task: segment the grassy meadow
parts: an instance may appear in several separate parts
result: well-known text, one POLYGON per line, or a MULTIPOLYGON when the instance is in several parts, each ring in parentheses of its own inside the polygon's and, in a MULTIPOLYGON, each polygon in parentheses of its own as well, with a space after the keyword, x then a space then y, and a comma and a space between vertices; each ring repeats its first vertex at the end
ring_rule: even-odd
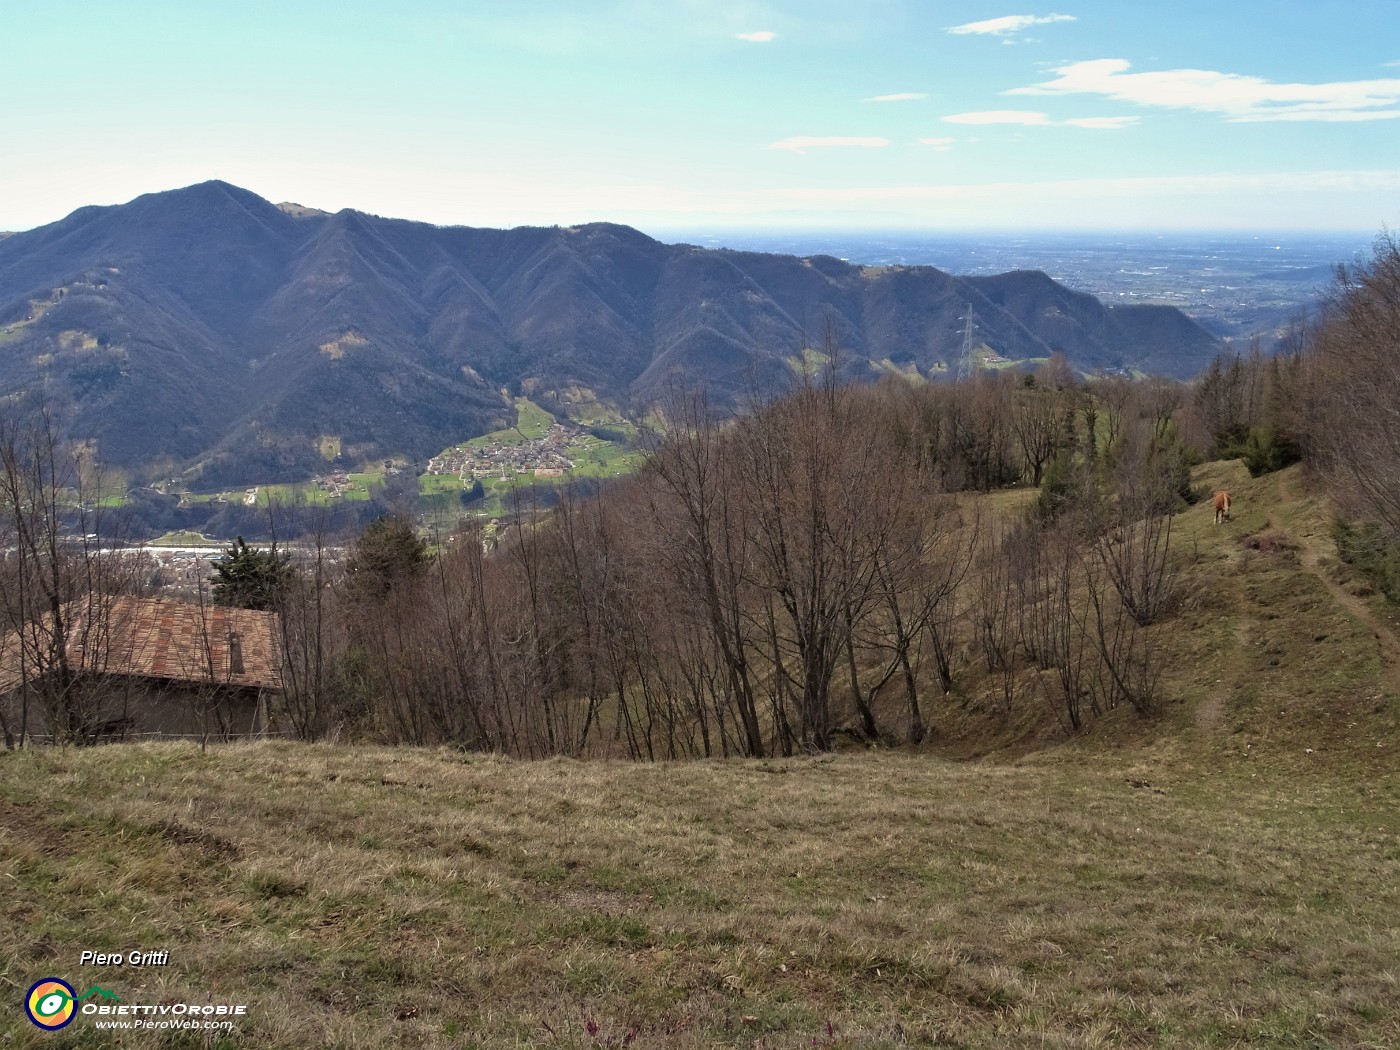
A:
POLYGON ((81 1016, 61 1037, 37 1031, 18 1010, 24 989, 44 975, 112 988, 128 1002, 225 1000, 250 1006, 233 1036, 173 1035, 154 1046, 719 1046, 1386 1047, 1400 1044, 1400 841, 1395 778, 1348 784, 1323 774, 1277 776, 1104 760, 1019 766, 953 764, 924 754, 854 754, 812 760, 648 765, 554 761, 530 764, 443 752, 262 743, 208 749, 172 744, 10 754, 0 757, 1 879, 10 885, 0 946, 8 1008, 0 1014, 0 1041, 13 1046, 154 1045, 151 1035, 100 1033, 81 1016), (79 968, 80 950, 169 950, 170 966, 157 970, 79 968))
MULTIPOLYGON (((970 662, 955 696, 929 699, 933 738, 918 751, 857 750, 813 758, 644 765, 610 761, 520 762, 452 751, 269 742, 211 747, 170 743, 0 753, 0 1000, 0 1045, 224 1047, 1212 1047, 1400 1047, 1400 651, 1393 608, 1336 558, 1325 505, 1296 469, 1251 480, 1237 462, 1200 468, 1198 488, 1231 487, 1236 520, 1217 528, 1205 502, 1179 515, 1174 530, 1183 597, 1163 629, 1165 711, 1153 720, 1115 709, 1071 739, 1027 689, 1009 716, 970 662), (249 1005, 233 1034, 101 1032, 84 1016, 56 1035, 30 1025, 19 1005, 30 985, 47 975, 112 989, 128 1003, 231 1001, 249 1005), (169 950, 163 969, 79 967, 80 951, 169 950)), ((996 493, 988 514, 1015 514, 1026 493, 996 493)))

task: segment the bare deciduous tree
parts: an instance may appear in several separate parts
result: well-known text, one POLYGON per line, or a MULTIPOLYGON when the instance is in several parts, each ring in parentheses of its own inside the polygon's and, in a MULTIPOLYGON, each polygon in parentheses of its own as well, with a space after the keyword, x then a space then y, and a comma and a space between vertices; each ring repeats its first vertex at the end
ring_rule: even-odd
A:
POLYGON ((128 716, 129 689, 102 678, 110 657, 112 599, 135 591, 142 585, 140 560, 119 551, 111 541, 114 530, 102 502, 101 484, 86 448, 65 441, 49 412, 42 405, 28 414, 14 411, 0 422, 0 563, 0 659, 17 683, 13 707, 2 726, 8 746, 21 746, 39 730, 58 743, 94 741, 107 724, 121 722, 128 716))
POLYGON ((1400 358, 1400 245, 1391 233, 1378 238, 1370 260, 1340 269, 1314 347, 1308 403, 1308 425, 1312 445, 1336 483, 1345 504, 1383 527, 1391 539, 1400 538, 1400 371, 1395 367, 1400 358))

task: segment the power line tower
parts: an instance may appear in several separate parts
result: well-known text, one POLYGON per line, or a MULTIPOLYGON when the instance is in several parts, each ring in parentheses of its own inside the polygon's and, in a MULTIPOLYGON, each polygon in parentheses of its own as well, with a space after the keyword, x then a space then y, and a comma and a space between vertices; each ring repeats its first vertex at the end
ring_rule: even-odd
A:
POLYGON ((965 308, 965 313, 960 319, 964 321, 963 335, 956 376, 957 381, 962 381, 968 377, 971 367, 972 354, 975 346, 974 337, 976 326, 971 303, 966 303, 965 308))

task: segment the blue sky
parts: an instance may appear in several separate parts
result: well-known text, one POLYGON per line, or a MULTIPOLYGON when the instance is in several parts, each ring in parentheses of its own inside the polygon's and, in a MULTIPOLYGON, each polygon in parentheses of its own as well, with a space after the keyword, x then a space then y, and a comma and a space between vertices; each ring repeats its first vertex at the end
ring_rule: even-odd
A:
POLYGON ((57 1, 0 5, 0 127, 0 229, 30 229, 81 207, 219 177, 272 199, 451 224, 491 226, 618 221, 652 231, 744 228, 1377 230, 1400 226, 1400 1, 1054 0, 1052 5, 949 0, 611 0, 330 2, 57 1))

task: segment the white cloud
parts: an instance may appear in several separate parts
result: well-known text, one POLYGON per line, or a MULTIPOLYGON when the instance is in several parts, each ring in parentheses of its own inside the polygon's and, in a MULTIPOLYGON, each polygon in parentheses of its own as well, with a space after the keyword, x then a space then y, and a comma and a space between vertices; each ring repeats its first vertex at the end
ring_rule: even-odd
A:
POLYGON ((951 137, 922 137, 917 140, 919 144, 933 148, 937 152, 946 152, 951 149, 956 140, 951 137))
POLYGON ((1097 130, 1116 130, 1137 124, 1140 118, 1136 116, 1122 116, 1073 118, 1059 122, 1064 125, 1097 130))
POLYGON ((1232 122, 1303 121, 1307 120, 1341 122, 1400 118, 1400 78, 1318 83, 1276 83, 1258 77, 1207 70, 1182 69, 1129 74, 1130 63, 1121 59, 1101 59, 1074 63, 1055 69, 1056 79, 1008 91, 1007 95, 1047 95, 1092 94, 1139 105, 1186 109, 1217 114, 1232 122))
POLYGON ((999 110, 971 112, 946 116, 942 119, 949 123, 971 125, 994 125, 999 124, 1033 126, 1050 126, 1052 123, 1046 113, 1020 110, 999 110))
POLYGON ((1043 112, 1022 110, 996 110, 971 112, 946 116, 942 119, 949 123, 967 125, 1010 125, 1044 127, 1067 126, 1099 130, 1115 130, 1136 124, 1139 118, 1134 116, 1082 117, 1056 121, 1043 112))
POLYGON ((735 34, 736 38, 747 42, 764 43, 770 42, 776 38, 777 34, 771 31, 756 31, 752 32, 740 33, 735 34))
POLYGON ((883 147, 891 144, 888 139, 879 137, 837 136, 822 137, 816 136, 793 136, 768 145, 766 149, 781 149, 800 153, 812 148, 847 147, 883 147))
POLYGON ((914 93, 900 93, 875 96, 861 100, 867 102, 893 102, 919 100, 928 98, 928 93, 914 93))
POLYGON ((1077 21, 1076 16, 1061 14, 1051 14, 1046 16, 1024 15, 1011 15, 949 27, 946 31, 951 34, 964 35, 985 35, 1004 36, 1020 32, 1033 26, 1064 22, 1077 21))

